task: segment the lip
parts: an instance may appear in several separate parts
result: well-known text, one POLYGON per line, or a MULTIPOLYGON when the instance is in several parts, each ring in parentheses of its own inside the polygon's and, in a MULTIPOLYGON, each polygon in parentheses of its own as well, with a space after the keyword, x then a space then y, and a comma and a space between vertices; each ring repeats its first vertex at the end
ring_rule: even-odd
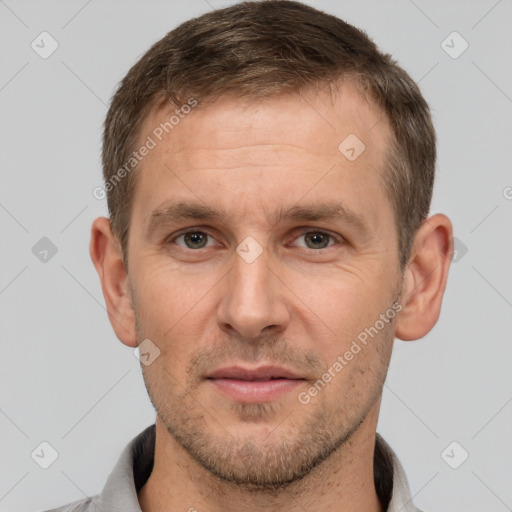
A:
POLYGON ((277 366, 263 366, 253 369, 236 366, 222 368, 216 370, 206 377, 206 381, 211 383, 217 390, 235 400, 246 403, 267 402, 274 400, 305 382, 305 378, 301 377, 293 371, 277 366))
POLYGON ((302 380, 304 379, 292 371, 282 367, 270 365, 266 365, 251 369, 238 366, 225 367, 216 370, 206 377, 210 379, 232 379, 244 381, 269 380, 274 379, 289 379, 302 380))

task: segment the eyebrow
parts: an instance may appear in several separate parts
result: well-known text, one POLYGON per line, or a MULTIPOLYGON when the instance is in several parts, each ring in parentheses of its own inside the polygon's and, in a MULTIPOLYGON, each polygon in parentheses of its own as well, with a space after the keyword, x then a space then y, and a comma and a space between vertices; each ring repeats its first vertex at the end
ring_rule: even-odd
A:
MULTIPOLYGON (((273 225, 283 221, 316 221, 341 220, 351 225, 363 234, 369 234, 370 226, 365 218, 338 202, 324 202, 306 205, 295 205, 286 210, 283 206, 274 212, 269 219, 273 225)), ((188 220, 217 221, 226 224, 233 220, 233 215, 221 209, 217 209, 200 202, 179 201, 165 204, 151 213, 146 232, 148 237, 162 228, 170 224, 188 220)))

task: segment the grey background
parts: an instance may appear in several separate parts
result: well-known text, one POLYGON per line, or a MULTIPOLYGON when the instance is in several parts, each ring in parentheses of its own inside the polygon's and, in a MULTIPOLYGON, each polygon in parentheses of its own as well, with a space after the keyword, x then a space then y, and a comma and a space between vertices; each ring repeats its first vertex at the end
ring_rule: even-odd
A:
MULTIPOLYGON (((147 47, 185 19, 235 2, 191 0, 185 5, 172 1, 42 1, 0 0, 0 144, 0 242, 1 256, 0 279, 1 388, 0 405, 0 512, 45 510, 99 492, 125 444, 155 419, 146 393, 137 358, 115 338, 107 317, 99 281, 88 254, 90 226, 95 217, 106 214, 106 202, 95 198, 91 191, 101 184, 100 153, 101 126, 113 88, 147 47), (48 59, 42 59, 30 46, 43 30, 49 32, 60 46, 48 59), (58 459, 45 471, 30 456, 43 440, 58 451, 58 459), (57 247, 57 253, 42 263, 31 250, 45 236, 57 247)), ((392 54, 420 85, 432 109, 439 139, 439 165, 432 213, 444 212, 452 219, 460 249, 452 266, 441 317, 433 331, 421 341, 404 343, 397 339, 385 388, 378 430, 393 447, 405 468, 415 503, 426 511, 512 511, 512 343, 512 286, 512 187, 511 159, 512 127, 512 4, 510 0, 453 1, 398 0, 394 1, 313 1, 307 2, 343 18, 368 32, 381 48, 392 54), (470 456, 458 469, 452 469, 440 455, 455 440, 470 456), (470 44, 467 50, 454 60, 440 44, 455 30, 470 44)), ((461 49, 462 41, 448 38, 453 53, 461 49)), ((449 453, 457 463, 461 448, 449 453)))

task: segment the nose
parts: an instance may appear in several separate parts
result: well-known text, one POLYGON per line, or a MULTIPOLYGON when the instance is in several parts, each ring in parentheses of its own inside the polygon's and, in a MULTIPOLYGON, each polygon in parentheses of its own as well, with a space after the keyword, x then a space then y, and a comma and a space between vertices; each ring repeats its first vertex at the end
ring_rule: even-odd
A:
POLYGON ((217 312, 217 319, 220 329, 232 335, 238 333, 238 335, 250 339, 255 339, 262 335, 280 334, 287 328, 290 316, 286 300, 286 294, 287 288, 271 267, 271 257, 264 248, 262 253, 252 262, 247 261, 237 253, 234 258, 234 264, 223 281, 224 285, 221 289, 222 297, 217 312))

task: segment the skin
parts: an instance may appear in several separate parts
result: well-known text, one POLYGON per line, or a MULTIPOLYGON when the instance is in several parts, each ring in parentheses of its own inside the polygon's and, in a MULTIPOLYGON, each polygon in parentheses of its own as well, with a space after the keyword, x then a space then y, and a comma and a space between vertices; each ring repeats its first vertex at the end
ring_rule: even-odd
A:
MULTIPOLYGON (((373 455, 380 402, 394 339, 415 340, 427 334, 438 320, 453 247, 451 221, 442 214, 431 215, 418 230, 408 265, 401 273, 393 208, 379 180, 391 129, 377 108, 364 100, 348 82, 334 97, 318 91, 247 103, 227 96, 193 110, 140 163, 131 221, 127 272, 107 218, 97 218, 92 225, 90 253, 101 280, 109 317, 119 340, 131 348, 149 337, 161 353, 149 366, 142 366, 146 387, 157 412, 154 471, 138 495, 142 510, 263 511, 383 510, 374 488, 373 455), (236 364, 251 368, 266 364, 284 365, 305 379, 294 390, 262 403, 245 403, 222 394, 204 377, 215 369, 236 364), (397 301, 403 309, 307 404, 299 402, 297 393, 307 391, 349 347, 358 334, 374 324, 397 301), (146 231, 153 211, 176 199, 209 205, 227 212, 226 221, 189 219, 163 226, 151 234, 146 231), (324 203, 337 200, 364 219, 366 232, 342 219, 307 221, 273 219, 275 209, 324 203), (355 134, 365 143, 365 151, 354 161, 349 161, 337 148, 348 134, 355 134), (249 264, 235 249, 249 236, 256 240, 263 252, 249 264), (185 227, 197 234, 191 239, 180 235, 185 227)), ((141 131, 141 142, 177 108, 159 105, 149 114, 141 131)))

